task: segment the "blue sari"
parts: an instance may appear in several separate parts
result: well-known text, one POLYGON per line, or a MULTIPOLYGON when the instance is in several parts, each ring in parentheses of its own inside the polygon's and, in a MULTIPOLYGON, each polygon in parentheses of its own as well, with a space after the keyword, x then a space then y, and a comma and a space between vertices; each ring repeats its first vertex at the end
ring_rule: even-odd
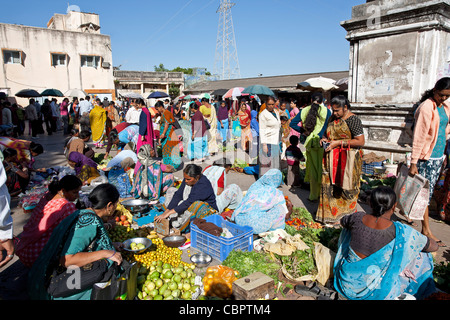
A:
POLYGON ((433 278, 433 261, 430 253, 421 252, 427 242, 427 238, 414 229, 399 222, 394 222, 396 230, 396 237, 388 244, 368 257, 361 259, 350 247, 351 232, 343 228, 339 241, 339 248, 334 263, 334 287, 343 296, 351 300, 392 300, 404 293, 412 294, 417 299, 422 299, 436 291, 433 278))

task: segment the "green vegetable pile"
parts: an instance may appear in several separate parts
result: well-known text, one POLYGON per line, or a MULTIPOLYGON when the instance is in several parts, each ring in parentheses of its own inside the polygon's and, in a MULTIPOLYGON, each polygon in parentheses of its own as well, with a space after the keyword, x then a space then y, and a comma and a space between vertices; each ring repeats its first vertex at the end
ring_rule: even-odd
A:
POLYGON ((381 179, 372 178, 366 175, 362 175, 361 178, 362 178, 361 189, 361 190, 366 191, 371 190, 380 186, 389 186, 394 189, 395 183, 397 178, 394 176, 381 179))
POLYGON ((264 252, 250 251, 233 250, 222 263, 222 265, 229 267, 239 272, 240 277, 244 277, 249 275, 255 272, 260 272, 272 278, 277 282, 278 276, 278 272, 280 268, 279 264, 272 259, 269 254, 264 252))
POLYGON ((447 263, 442 262, 438 264, 435 264, 433 272, 433 277, 437 287, 441 290, 445 292, 450 292, 450 265, 447 261, 447 263))

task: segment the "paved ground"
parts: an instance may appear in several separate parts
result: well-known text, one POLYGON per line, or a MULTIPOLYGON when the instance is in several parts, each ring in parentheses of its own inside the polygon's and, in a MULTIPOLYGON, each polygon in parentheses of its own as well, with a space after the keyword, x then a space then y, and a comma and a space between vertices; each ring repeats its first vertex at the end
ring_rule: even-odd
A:
MULTIPOLYGON (((8 265, 0 269, 0 300, 19 299, 26 299, 26 295, 24 292, 26 276, 27 271, 16 257, 8 265)), ((67 162, 63 154, 63 145, 65 138, 60 131, 52 136, 40 135, 35 141, 42 144, 45 149, 45 153, 36 158, 36 167, 65 166, 67 162)), ((436 236, 449 246, 449 247, 440 248, 435 257, 437 262, 450 260, 450 227, 448 224, 441 222, 437 216, 432 213, 430 218, 431 228, 436 236)), ((290 192, 288 186, 284 185, 279 188, 290 198, 293 203, 294 207, 304 206, 312 213, 316 212, 317 207, 317 203, 311 203, 307 200, 308 196, 308 190, 298 189, 294 192, 290 192)), ((12 214, 14 221, 14 235, 19 235, 21 232, 30 215, 23 212, 21 208, 17 207, 17 198, 12 200, 12 214)), ((227 177, 227 184, 237 183, 243 190, 247 190, 256 179, 252 176, 230 171, 227 177)), ((235 153, 225 155, 232 160, 235 158, 243 159, 243 155, 235 153)), ((219 159, 223 155, 217 155, 210 160, 204 163, 197 163, 203 167, 213 162, 211 160, 219 159)), ((368 206, 363 204, 359 204, 358 209, 364 211, 369 210, 368 206)), ((176 178, 182 179, 182 170, 175 173, 176 178)), ((21 137, 30 140, 30 136, 21 137)), ((415 228, 420 231, 420 226, 415 228)), ((111 155, 116 154, 111 151, 111 155)))

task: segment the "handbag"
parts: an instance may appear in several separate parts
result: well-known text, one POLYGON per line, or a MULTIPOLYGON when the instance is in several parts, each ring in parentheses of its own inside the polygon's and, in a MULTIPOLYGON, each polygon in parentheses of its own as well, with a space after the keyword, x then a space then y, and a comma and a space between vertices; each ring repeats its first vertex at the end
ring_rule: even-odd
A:
POLYGON ((349 190, 352 189, 352 178, 353 166, 355 158, 356 150, 352 149, 351 150, 349 146, 345 148, 340 147, 332 149, 329 153, 330 169, 330 180, 331 184, 338 186, 345 190, 349 190))
POLYGON ((409 169, 404 163, 399 172, 394 188, 397 198, 397 206, 401 212, 411 219, 418 220, 422 220, 429 201, 429 180, 419 174, 412 176, 409 175, 409 169))
MULTIPOLYGON (((51 272, 47 280, 47 292, 53 297, 57 298, 70 296, 84 291, 92 287, 95 283, 100 282, 108 281, 111 277, 118 265, 115 262, 112 267, 108 268, 108 263, 106 259, 97 260, 82 267, 72 267, 66 268, 59 263, 59 255, 57 255, 50 264, 48 270, 51 272)), ((91 252, 96 242, 96 239, 94 239, 88 247, 87 252, 91 252)), ((68 232, 64 238, 67 239, 68 232)), ((84 213, 88 215, 93 213, 84 213)))

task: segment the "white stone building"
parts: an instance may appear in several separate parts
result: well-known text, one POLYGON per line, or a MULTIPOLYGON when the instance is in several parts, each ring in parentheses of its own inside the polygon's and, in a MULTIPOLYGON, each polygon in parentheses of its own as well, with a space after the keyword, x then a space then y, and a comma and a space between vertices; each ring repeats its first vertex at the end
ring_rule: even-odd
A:
MULTIPOLYGON (((110 36, 100 34, 99 16, 96 14, 71 11, 66 14, 55 14, 48 23, 46 28, 0 23, 0 46, 2 53, 0 67, 0 90, 12 98, 20 90, 28 88, 41 92, 48 88, 54 88, 64 92, 70 89, 81 89, 94 96, 114 98, 114 83, 112 61, 112 52, 110 36)), ((16 98, 21 105, 27 105, 26 99, 16 98)))

